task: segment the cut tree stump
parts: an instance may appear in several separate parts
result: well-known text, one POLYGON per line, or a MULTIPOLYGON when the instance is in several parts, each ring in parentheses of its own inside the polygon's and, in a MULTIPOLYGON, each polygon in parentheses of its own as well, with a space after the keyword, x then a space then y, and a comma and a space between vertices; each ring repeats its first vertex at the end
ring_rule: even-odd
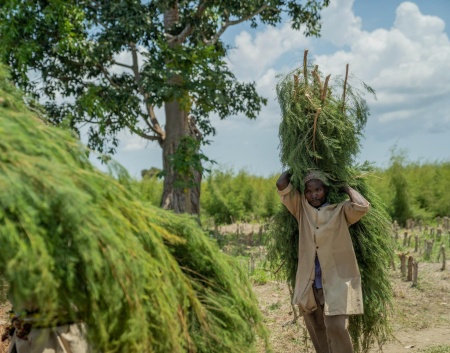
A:
POLYGON ((439 257, 442 256, 442 264, 441 271, 444 271, 446 268, 446 261, 445 246, 443 243, 440 248, 439 254, 438 256, 438 260, 439 262, 439 257))
POLYGON ((401 253, 397 255, 400 257, 400 269, 402 277, 405 277, 406 275, 406 267, 407 253, 401 253))

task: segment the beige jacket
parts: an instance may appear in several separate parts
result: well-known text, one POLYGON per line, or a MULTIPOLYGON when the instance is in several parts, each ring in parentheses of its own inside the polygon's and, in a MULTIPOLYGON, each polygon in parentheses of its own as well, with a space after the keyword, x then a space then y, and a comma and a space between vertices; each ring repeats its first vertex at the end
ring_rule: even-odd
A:
MULTIPOLYGON (((298 304, 303 313, 311 313, 317 308, 312 289, 315 276, 315 257, 317 253, 321 268, 323 291, 325 299, 324 311, 325 315, 342 315, 363 314, 361 279, 348 227, 360 220, 370 207, 368 202, 362 205, 349 201, 328 205, 317 209, 310 205, 303 194, 296 190, 289 184, 287 188, 278 192, 282 202, 298 221, 299 227, 299 235, 298 264, 293 301, 294 305, 298 304)), ((358 199, 365 200, 359 193, 358 199)))
POLYGON ((92 352, 86 338, 86 329, 84 324, 71 324, 48 328, 32 328, 32 329, 25 339, 20 339, 14 334, 10 343, 8 353, 16 352, 17 353, 87 353, 92 352))

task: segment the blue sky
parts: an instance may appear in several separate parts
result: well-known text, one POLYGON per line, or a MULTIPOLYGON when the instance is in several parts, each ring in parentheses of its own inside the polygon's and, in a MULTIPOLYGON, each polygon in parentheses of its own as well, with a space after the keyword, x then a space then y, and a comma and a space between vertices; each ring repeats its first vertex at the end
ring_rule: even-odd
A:
MULTIPOLYGON (((293 31, 287 22, 275 27, 262 27, 252 31, 246 24, 226 32, 224 40, 234 48, 229 54, 229 62, 238 79, 257 82, 258 91, 268 99, 268 105, 264 107, 258 119, 251 121, 241 116, 234 116, 222 121, 212 117, 217 131, 210 146, 205 147, 203 152, 224 167, 238 171, 243 169, 253 174, 265 176, 280 173, 278 128, 280 121, 280 114, 275 92, 276 76, 301 65, 304 50, 309 49, 309 58, 316 62, 323 73, 335 76, 345 74, 345 65, 349 62, 351 74, 368 84, 376 90, 377 100, 367 97, 371 112, 365 131, 359 161, 367 160, 381 167, 388 167, 390 151, 394 146, 406 152, 409 160, 418 162, 435 161, 450 161, 450 0, 427 0, 407 1, 385 0, 331 0, 331 5, 322 13, 323 25, 321 38, 307 38, 300 32, 293 31)), ((123 133, 118 151, 114 158, 128 169, 132 176, 139 177, 141 169, 161 166, 161 149, 155 144, 146 142, 135 136, 123 133)))

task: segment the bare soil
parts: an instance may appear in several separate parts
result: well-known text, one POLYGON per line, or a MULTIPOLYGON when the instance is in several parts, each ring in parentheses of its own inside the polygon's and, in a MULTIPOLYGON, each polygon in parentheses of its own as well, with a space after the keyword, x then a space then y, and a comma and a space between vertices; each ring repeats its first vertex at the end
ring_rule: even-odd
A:
MULTIPOLYGON (((450 345, 450 273, 448 269, 450 264, 447 260, 447 270, 441 271, 442 264, 432 263, 420 263, 418 285, 414 287, 408 282, 402 279, 399 272, 390 272, 391 279, 394 292, 394 308, 391 320, 394 332, 395 339, 382 347, 382 352, 388 353, 411 352, 418 352, 436 345, 450 345)), ((254 285, 254 290, 259 301, 259 305, 265 317, 267 326, 271 335, 271 344, 274 352, 293 353, 299 353, 314 352, 301 317, 296 323, 292 323, 294 317, 293 310, 290 304, 288 286, 284 283, 270 282, 263 285, 254 285)), ((370 352, 380 352, 379 347, 374 347, 370 352)), ((265 349, 260 345, 258 352, 263 353, 265 349)))
MULTIPOLYGON (((11 307, 9 303, 4 303, 6 304, 0 304, 0 338, 5 329, 9 324, 9 312, 11 309, 11 307)), ((4 342, 1 341, 1 338, 0 341, 0 353, 5 353, 7 352, 8 344, 8 340, 4 342)))
MULTIPOLYGON (((403 280, 399 272, 391 272, 390 276, 394 290, 394 308, 391 320, 394 331, 395 340, 382 347, 383 353, 419 352, 435 345, 442 344, 450 345, 450 261, 447 261, 447 270, 441 271, 442 264, 432 263, 420 263, 418 286, 413 288, 410 283, 403 280)), ((270 334, 270 342, 274 353, 314 353, 301 317, 293 324, 294 316, 287 285, 280 282, 269 282, 263 285, 254 285, 253 289, 257 297, 270 334)), ((8 312, 10 308, 8 304, 0 306, 0 331, 2 332, 7 323, 8 312)), ((0 343, 0 353, 6 352, 7 342, 0 343)), ((265 349, 261 343, 258 348, 258 353, 263 353, 265 349)), ((374 347, 370 352, 380 352, 379 347, 374 347)))

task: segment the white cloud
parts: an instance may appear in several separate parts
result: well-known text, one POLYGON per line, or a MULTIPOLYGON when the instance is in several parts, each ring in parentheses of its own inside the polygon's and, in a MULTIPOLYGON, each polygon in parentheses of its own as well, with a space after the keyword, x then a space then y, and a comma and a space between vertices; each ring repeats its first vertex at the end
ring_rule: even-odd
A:
MULTIPOLYGON (((350 63, 350 72, 374 88, 377 93, 378 101, 370 101, 373 116, 381 124, 374 133, 380 136, 385 134, 386 125, 394 121, 405 121, 408 127, 405 131, 411 133, 418 130, 439 131, 434 126, 448 126, 450 122, 443 123, 443 117, 435 114, 437 110, 444 112, 448 111, 448 98, 450 90, 450 43, 445 31, 445 22, 438 17, 423 15, 417 5, 411 2, 403 2, 398 6, 393 27, 389 29, 379 29, 369 32, 361 30, 360 22, 350 15, 343 16, 342 27, 349 26, 339 44, 348 46, 350 50, 340 50, 330 55, 318 55, 315 59, 322 71, 336 75, 344 75, 346 63, 350 63)), ((353 0, 336 0, 331 4, 346 13, 353 0)), ((323 15, 324 23, 332 24, 340 11, 331 11, 323 15)), ((323 32, 323 39, 337 43, 334 32, 323 32)))
POLYGON ((306 48, 310 40, 304 36, 301 31, 296 31, 292 29, 290 23, 284 23, 280 28, 276 28, 268 26, 254 36, 246 31, 243 31, 235 37, 235 49, 231 50, 229 57, 229 63, 238 78, 246 80, 253 80, 257 77, 261 76, 265 71, 274 65, 284 54, 301 49, 306 48))
POLYGON ((445 28, 445 22, 437 16, 426 16, 421 13, 417 5, 411 2, 404 2, 398 6, 396 13, 396 18, 394 23, 394 27, 401 31, 407 37, 414 41, 420 41, 427 45, 430 44, 429 41, 435 41, 443 32, 445 28))
POLYGON ((415 114, 414 110, 408 109, 405 109, 401 110, 395 111, 390 111, 386 113, 380 114, 378 120, 381 122, 387 122, 395 120, 406 120, 410 118, 415 114))
POLYGON ((361 18, 354 15, 352 8, 354 0, 340 0, 338 1, 331 1, 329 6, 322 11, 322 25, 321 36, 337 46, 342 46, 352 42, 360 36, 361 32, 361 18))

